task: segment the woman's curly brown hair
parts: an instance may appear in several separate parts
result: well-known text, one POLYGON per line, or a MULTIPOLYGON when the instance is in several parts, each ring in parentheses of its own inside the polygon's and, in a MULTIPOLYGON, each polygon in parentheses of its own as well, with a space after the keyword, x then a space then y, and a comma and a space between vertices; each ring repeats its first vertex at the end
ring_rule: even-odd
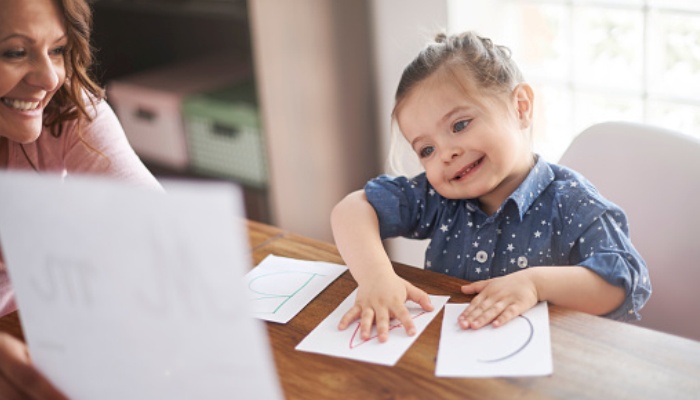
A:
POLYGON ((61 128, 64 122, 83 118, 89 121, 91 117, 88 111, 85 96, 89 99, 90 105, 94 107, 95 103, 104 98, 104 90, 89 77, 88 71, 93 61, 90 40, 92 25, 92 15, 90 7, 85 0, 55 0, 64 21, 67 39, 64 59, 66 72, 66 82, 57 92, 52 100, 45 109, 45 125, 50 128, 51 134, 56 137, 61 135, 61 128))

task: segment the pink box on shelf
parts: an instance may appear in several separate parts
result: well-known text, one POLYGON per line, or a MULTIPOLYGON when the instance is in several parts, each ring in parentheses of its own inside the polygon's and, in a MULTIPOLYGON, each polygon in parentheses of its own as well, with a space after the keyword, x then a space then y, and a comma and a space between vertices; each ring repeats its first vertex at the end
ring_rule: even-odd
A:
POLYGON ((223 87, 251 76, 251 69, 249 61, 227 56, 212 56, 141 72, 112 81, 107 84, 108 101, 113 107, 124 129, 129 142, 140 157, 146 161, 150 161, 162 166, 182 170, 188 167, 189 161, 185 131, 181 109, 184 98, 189 95, 223 87))

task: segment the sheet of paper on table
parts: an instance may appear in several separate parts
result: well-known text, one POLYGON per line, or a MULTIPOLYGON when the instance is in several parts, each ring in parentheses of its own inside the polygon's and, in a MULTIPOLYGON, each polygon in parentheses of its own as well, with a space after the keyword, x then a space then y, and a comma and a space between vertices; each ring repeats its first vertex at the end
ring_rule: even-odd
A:
POLYGON ((450 296, 430 296, 434 310, 430 312, 423 311, 421 307, 411 301, 407 302, 407 306, 412 316, 417 332, 412 336, 407 335, 402 325, 396 320, 392 320, 389 338, 386 342, 380 343, 376 336, 376 328, 373 328, 372 335, 369 340, 361 340, 359 332, 359 321, 354 322, 346 330, 340 331, 337 327, 341 318, 354 304, 357 291, 356 289, 325 319, 296 346, 297 350, 328 355, 384 365, 393 366, 424 330, 442 308, 450 296))
POLYGON ((254 314, 258 318, 271 322, 286 323, 290 320, 331 283, 347 270, 346 266, 326 262, 302 260, 269 255, 254 268, 246 274, 246 283, 254 314))
POLYGON ((457 325, 457 318, 469 304, 446 304, 437 358, 436 377, 506 377, 551 375, 553 370, 547 302, 542 302, 499 328, 494 328, 490 325, 477 330, 464 330, 457 325))
POLYGON ((244 289, 244 275, 250 266, 247 234, 241 217, 243 208, 240 190, 230 184, 200 183, 173 183, 166 186, 167 194, 97 179, 69 177, 64 183, 59 177, 22 173, 0 173, 0 238, 21 313, 22 326, 34 364, 71 399, 105 399, 282 398, 263 322, 253 318, 244 289))

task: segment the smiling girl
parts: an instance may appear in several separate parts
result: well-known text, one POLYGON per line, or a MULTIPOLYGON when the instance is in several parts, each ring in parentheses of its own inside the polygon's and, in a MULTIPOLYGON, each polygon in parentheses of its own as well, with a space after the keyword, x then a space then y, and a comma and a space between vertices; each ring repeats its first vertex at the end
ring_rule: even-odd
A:
POLYGON ((387 340, 389 321, 396 317, 411 336, 416 331, 404 303, 411 299, 427 310, 433 309, 426 293, 396 275, 382 244, 382 239, 399 236, 432 240, 426 251, 425 268, 471 281, 460 288, 463 293, 476 295, 458 321, 464 329, 503 325, 542 301, 620 320, 634 320, 652 292, 646 265, 630 241, 625 212, 601 196, 584 177, 564 167, 547 162, 530 150, 534 95, 506 48, 470 32, 452 36, 439 35, 405 68, 396 93, 392 122, 414 150, 425 172, 413 177, 380 176, 367 184, 364 189, 350 194, 334 208, 331 218, 334 236, 339 250, 359 286, 355 306, 340 320, 340 330, 359 318, 361 337, 368 338, 374 324, 381 342, 387 340))

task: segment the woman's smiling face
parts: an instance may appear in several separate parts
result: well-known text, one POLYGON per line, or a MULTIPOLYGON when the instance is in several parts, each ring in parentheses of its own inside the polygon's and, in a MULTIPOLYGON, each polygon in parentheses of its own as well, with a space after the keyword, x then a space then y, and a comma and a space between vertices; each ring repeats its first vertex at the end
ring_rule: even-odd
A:
POLYGON ((449 199, 479 199, 485 212, 493 213, 527 176, 533 164, 533 158, 528 134, 529 120, 523 122, 523 116, 529 116, 531 101, 529 87, 518 85, 504 102, 495 98, 477 103, 469 98, 484 98, 495 94, 487 94, 477 97, 473 93, 467 97, 464 87, 448 73, 436 72, 417 85, 402 103, 396 117, 402 132, 418 156, 426 172, 427 179, 439 194, 449 199))
POLYGON ((44 109, 58 89, 64 84, 66 78, 64 55, 68 41, 62 17, 54 0, 0 0, 0 7, 3 11, 0 15, 0 135, 20 143, 30 143, 37 139, 42 130, 44 109))

